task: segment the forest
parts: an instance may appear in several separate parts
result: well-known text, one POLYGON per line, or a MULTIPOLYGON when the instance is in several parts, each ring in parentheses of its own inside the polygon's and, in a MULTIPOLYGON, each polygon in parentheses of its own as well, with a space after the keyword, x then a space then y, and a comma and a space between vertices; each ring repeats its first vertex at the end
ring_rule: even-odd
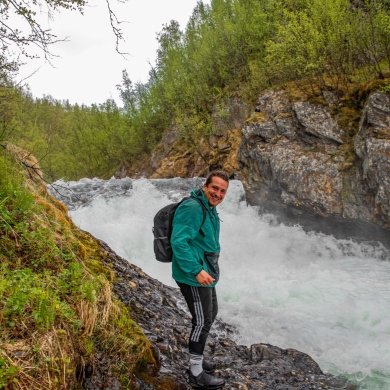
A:
POLYGON ((121 108, 112 100, 107 100, 104 104, 88 106, 71 105, 66 101, 58 101, 54 97, 34 98, 30 90, 13 85, 12 78, 7 77, 6 66, 2 66, 3 75, 0 87, 0 143, 11 142, 36 155, 48 181, 60 179, 75 180, 85 177, 110 177, 123 162, 129 163, 150 154, 165 132, 174 126, 178 129, 182 138, 190 145, 215 131, 211 117, 216 106, 222 116, 229 97, 238 97, 253 106, 262 91, 274 88, 295 88, 311 98, 320 97, 323 90, 333 91, 354 109, 361 109, 367 88, 390 91, 389 71, 390 63, 390 1, 383 0, 213 0, 210 5, 198 2, 183 30, 175 20, 165 25, 157 37, 159 45, 156 62, 150 70, 148 81, 144 84, 132 82, 124 69, 121 83, 118 87, 122 101, 121 108))

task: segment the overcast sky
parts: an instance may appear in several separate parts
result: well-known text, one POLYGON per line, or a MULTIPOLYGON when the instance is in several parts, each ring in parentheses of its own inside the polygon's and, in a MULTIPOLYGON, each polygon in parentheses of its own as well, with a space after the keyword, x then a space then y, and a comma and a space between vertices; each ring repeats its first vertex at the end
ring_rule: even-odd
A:
MULTIPOLYGON (((132 81, 146 81, 150 67, 147 62, 155 63, 157 46, 156 33, 160 32, 164 24, 168 23, 173 19, 178 21, 183 30, 196 4, 197 0, 128 0, 123 4, 112 2, 119 20, 127 21, 121 25, 126 42, 122 42, 120 47, 121 51, 129 53, 125 60, 115 50, 115 37, 111 29, 106 2, 102 0, 92 0, 82 16, 76 12, 62 11, 49 22, 50 27, 59 38, 68 37, 68 42, 60 42, 52 47, 52 52, 60 57, 52 59, 53 68, 42 59, 26 60, 27 64, 22 67, 17 80, 21 80, 38 69, 27 81, 34 96, 39 97, 50 95, 57 99, 68 99, 72 104, 76 103, 89 105, 93 103, 101 103, 112 97, 121 105, 116 85, 121 83, 122 70, 126 68, 132 81)), ((47 23, 47 17, 43 17, 42 21, 47 23)), ((203 2, 209 4, 209 0, 203 2)))

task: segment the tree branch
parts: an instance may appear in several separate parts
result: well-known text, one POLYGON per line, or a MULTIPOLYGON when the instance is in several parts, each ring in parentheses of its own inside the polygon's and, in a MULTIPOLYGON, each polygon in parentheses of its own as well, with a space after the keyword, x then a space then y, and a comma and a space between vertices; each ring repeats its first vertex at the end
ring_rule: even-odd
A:
POLYGON ((119 50, 119 45, 120 41, 126 42, 125 41, 122 31, 119 27, 119 25, 123 23, 123 21, 119 21, 115 13, 111 10, 110 0, 106 0, 107 7, 108 7, 110 22, 113 31, 116 38, 116 49, 117 53, 121 55, 125 58, 125 55, 129 55, 129 53, 124 53, 119 50))

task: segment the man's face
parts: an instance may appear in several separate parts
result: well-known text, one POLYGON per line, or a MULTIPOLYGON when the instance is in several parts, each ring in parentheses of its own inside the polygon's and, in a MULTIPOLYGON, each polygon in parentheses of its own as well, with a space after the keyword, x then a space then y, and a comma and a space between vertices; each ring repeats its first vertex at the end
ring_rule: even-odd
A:
POLYGON ((204 185, 203 187, 203 191, 211 207, 212 206, 216 206, 220 204, 223 200, 226 194, 228 187, 228 183, 220 177, 214 176, 208 186, 204 185))

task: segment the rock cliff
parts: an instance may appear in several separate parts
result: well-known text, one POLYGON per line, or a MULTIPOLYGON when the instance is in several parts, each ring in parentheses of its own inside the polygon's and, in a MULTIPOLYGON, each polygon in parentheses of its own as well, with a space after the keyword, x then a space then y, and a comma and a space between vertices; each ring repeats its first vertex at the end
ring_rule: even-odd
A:
POLYGON ((130 166, 122 166, 115 173, 115 178, 122 178, 128 176, 133 178, 146 177, 150 178, 199 177, 205 176, 211 169, 224 169, 232 177, 237 177, 239 170, 237 156, 242 137, 241 130, 252 109, 238 98, 232 98, 219 105, 215 106, 212 117, 215 133, 208 138, 203 138, 195 144, 190 145, 180 138, 178 130, 174 128, 163 136, 161 143, 155 148, 151 156, 143 160, 139 160, 130 166))
POLYGON ((250 203, 260 205, 264 210, 279 215, 282 220, 297 223, 327 232, 356 236, 363 238, 387 240, 390 223, 389 202, 390 185, 390 107, 388 94, 377 92, 370 95, 362 112, 356 135, 350 137, 339 123, 337 115, 333 117, 331 112, 333 101, 328 99, 329 104, 317 105, 307 102, 291 102, 283 91, 266 93, 260 96, 255 112, 242 129, 243 136, 238 155, 240 170, 250 203))

